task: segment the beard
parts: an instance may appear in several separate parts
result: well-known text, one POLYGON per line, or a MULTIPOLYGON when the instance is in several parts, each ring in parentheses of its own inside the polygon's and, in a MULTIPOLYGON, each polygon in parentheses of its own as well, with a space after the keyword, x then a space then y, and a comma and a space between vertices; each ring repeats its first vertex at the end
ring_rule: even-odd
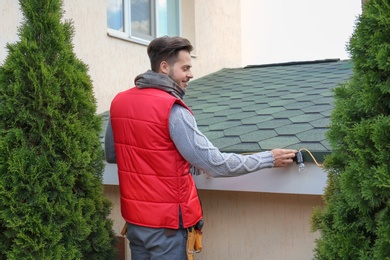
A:
POLYGON ((168 77, 172 79, 185 93, 186 91, 186 87, 181 85, 181 81, 177 79, 173 71, 171 69, 168 74, 168 77))

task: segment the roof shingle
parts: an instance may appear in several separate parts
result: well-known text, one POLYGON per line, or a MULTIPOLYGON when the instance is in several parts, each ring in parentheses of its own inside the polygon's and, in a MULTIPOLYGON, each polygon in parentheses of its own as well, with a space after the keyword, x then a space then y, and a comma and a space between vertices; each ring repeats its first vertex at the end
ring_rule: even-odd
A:
POLYGON ((330 114, 333 107, 333 89, 350 78, 353 72, 351 62, 347 60, 323 60, 321 61, 299 62, 253 66, 241 68, 224 69, 195 80, 191 81, 184 99, 185 103, 192 109, 200 129, 210 140, 216 146, 223 152, 232 152, 245 153, 280 148, 290 148, 294 149, 307 148, 316 156, 319 162, 325 154, 330 153, 330 147, 325 137, 330 121, 330 114))

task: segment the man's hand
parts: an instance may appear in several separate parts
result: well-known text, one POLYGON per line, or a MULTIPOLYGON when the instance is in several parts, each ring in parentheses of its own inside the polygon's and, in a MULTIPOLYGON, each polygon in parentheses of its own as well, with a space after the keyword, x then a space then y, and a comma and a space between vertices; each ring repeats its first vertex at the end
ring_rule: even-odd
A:
POLYGON ((296 153, 298 152, 297 150, 287 149, 281 149, 277 148, 277 149, 270 150, 274 157, 274 167, 284 167, 292 163, 296 153))

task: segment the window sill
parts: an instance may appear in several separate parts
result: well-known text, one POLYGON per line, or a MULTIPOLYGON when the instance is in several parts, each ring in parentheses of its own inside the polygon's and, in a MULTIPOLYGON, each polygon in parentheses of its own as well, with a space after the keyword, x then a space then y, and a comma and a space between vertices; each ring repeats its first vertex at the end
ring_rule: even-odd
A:
MULTIPOLYGON (((149 40, 145 40, 140 38, 130 37, 127 35, 121 32, 113 30, 108 29, 107 34, 110 37, 125 41, 134 43, 146 46, 151 42, 149 40)), ((192 52, 191 55, 192 58, 197 58, 197 54, 192 52)))
POLYGON ((107 33, 108 36, 114 38, 115 38, 126 41, 143 45, 147 46, 150 42, 149 40, 145 40, 140 38, 130 37, 127 35, 121 32, 112 30, 108 30, 107 33))

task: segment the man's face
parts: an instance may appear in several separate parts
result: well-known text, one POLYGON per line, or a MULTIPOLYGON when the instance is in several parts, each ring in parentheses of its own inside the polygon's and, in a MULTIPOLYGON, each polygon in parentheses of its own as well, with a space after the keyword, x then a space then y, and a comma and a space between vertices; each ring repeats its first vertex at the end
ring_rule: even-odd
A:
POLYGON ((168 67, 168 71, 167 75, 174 81, 185 91, 188 84, 189 80, 193 78, 192 71, 191 73, 191 68, 192 66, 190 53, 184 50, 180 51, 179 51, 177 60, 173 65, 168 67))

